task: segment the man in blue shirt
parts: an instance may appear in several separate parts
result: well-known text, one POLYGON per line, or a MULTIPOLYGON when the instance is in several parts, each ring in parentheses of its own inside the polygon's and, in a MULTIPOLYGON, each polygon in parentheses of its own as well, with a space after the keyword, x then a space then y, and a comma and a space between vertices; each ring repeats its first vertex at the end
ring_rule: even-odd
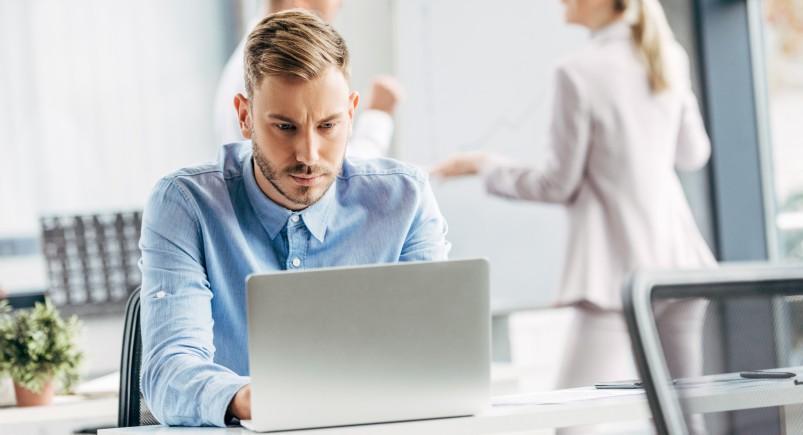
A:
POLYGON ((218 163, 184 169, 160 180, 145 207, 141 240, 143 360, 141 386, 147 406, 162 423, 173 425, 224 425, 228 417, 250 419, 250 397, 247 337, 245 278, 250 273, 347 265, 445 259, 449 249, 444 221, 425 175, 419 169, 388 159, 357 161, 343 158, 359 98, 348 84, 349 54, 343 39, 328 25, 314 15, 299 11, 288 11, 266 17, 249 36, 245 52, 246 94, 233 98, 243 134, 249 141, 223 146, 218 163))

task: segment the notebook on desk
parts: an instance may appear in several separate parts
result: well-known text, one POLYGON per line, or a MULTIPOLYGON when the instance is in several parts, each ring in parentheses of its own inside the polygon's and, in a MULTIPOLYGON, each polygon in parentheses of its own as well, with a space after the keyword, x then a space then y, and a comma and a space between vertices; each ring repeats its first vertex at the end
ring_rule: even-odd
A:
POLYGON ((472 415, 488 407, 490 383, 490 331, 489 268, 486 259, 412 263, 253 275, 247 279, 250 368, 252 380, 252 420, 242 422, 243 426, 256 431, 275 431, 472 415))

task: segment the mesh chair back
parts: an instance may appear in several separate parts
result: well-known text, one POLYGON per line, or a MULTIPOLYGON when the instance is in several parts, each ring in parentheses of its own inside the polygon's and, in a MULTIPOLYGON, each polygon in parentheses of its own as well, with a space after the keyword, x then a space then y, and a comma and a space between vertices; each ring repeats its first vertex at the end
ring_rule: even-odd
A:
POLYGON ((118 427, 129 427, 160 424, 148 409, 142 397, 140 386, 140 373, 142 350, 140 323, 140 291, 138 287, 130 296, 126 305, 123 341, 123 345, 121 355, 120 392, 118 410, 118 427))

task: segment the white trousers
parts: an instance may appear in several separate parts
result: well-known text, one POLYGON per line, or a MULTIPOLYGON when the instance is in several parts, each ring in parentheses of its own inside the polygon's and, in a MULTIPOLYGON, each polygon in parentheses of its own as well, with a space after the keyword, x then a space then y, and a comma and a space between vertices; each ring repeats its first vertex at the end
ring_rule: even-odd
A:
MULTIPOLYGON (((621 311, 603 310, 590 305, 575 305, 575 317, 571 326, 562 365, 556 388, 568 388, 592 385, 599 382, 635 379, 639 378, 634 359, 625 320, 621 311)), ((675 378, 681 377, 698 376, 702 374, 702 333, 707 305, 704 301, 683 301, 679 302, 663 302, 655 308, 658 327, 671 376, 675 378)), ((622 433, 619 429, 607 428, 601 425, 561 429, 558 434, 622 433)), ((626 433, 650 433, 651 424, 640 430, 629 431, 626 433)))

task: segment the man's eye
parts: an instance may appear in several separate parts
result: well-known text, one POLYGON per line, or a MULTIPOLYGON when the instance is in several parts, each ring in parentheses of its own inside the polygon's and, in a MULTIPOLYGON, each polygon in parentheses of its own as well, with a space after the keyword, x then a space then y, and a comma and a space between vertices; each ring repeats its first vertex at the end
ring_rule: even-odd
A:
POLYGON ((294 129, 294 126, 292 124, 286 123, 279 123, 281 124, 276 124, 276 127, 280 130, 290 130, 294 129))
POLYGON ((325 122, 327 123, 322 123, 320 126, 321 128, 328 129, 334 128, 336 124, 335 122, 325 122))

